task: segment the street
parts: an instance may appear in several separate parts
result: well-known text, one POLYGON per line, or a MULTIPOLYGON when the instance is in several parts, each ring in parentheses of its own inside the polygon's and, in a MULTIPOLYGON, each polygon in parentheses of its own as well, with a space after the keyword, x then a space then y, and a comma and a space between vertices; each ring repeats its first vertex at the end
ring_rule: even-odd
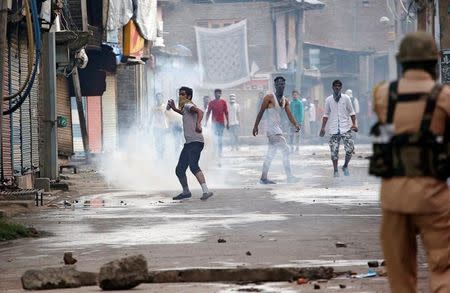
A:
MULTIPOLYGON (((278 153, 268 176, 278 182, 274 185, 260 185, 258 181, 265 152, 265 146, 244 146, 237 152, 226 151, 220 165, 209 163, 204 173, 214 196, 205 202, 199 200, 201 193, 197 182, 190 180, 193 198, 177 203, 170 198, 179 190, 177 181, 161 183, 166 189, 147 191, 126 190, 111 186, 105 187, 98 183, 90 189, 89 172, 83 173, 78 177, 69 174, 75 184, 71 189, 79 187, 83 194, 74 201, 67 199, 70 205, 60 200, 46 210, 18 217, 17 221, 31 225, 39 231, 46 231, 46 236, 34 239, 21 239, 0 244, 0 290, 21 288, 20 277, 25 270, 63 265, 62 258, 64 252, 71 251, 78 261, 76 265, 79 270, 97 272, 102 264, 118 258, 135 254, 142 254, 147 258, 150 270, 163 269, 233 267, 333 266, 336 271, 352 270, 358 273, 367 273, 367 261, 382 260, 379 241, 380 212, 378 198, 378 179, 367 176, 367 157, 370 153, 370 145, 357 145, 354 157, 350 164, 351 176, 333 178, 328 146, 324 144, 316 146, 302 146, 298 154, 292 154, 291 161, 294 174, 302 179, 299 183, 287 184, 282 170, 281 157, 278 153), (345 243, 347 247, 336 247, 337 242, 345 243)), ((366 279, 355 280, 347 278, 349 292, 388 292, 386 279, 378 277, 370 280, 366 279)), ((289 284, 290 290, 302 293, 300 286, 289 284)), ((202 284, 204 292, 220 292, 215 289, 202 284)), ((259 292, 287 292, 283 289, 271 289, 259 292)), ((423 269, 425 260, 421 254, 419 265, 423 269)), ((339 288, 334 280, 327 284, 333 288, 339 288)), ((174 165, 169 165, 167 170, 174 169, 174 165)), ((164 292, 160 289, 153 292, 164 292)))

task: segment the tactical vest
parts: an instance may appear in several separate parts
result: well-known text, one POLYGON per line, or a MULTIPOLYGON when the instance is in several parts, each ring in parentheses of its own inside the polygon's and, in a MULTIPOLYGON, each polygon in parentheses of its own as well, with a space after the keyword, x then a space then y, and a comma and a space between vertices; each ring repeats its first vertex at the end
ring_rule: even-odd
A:
POLYGON ((370 158, 369 169, 369 174, 384 178, 399 177, 432 177, 442 180, 446 180, 450 175, 450 146, 449 142, 450 134, 450 129, 448 121, 446 122, 445 133, 442 137, 432 133, 429 129, 435 108, 438 96, 443 86, 437 83, 430 93, 424 93, 397 95, 397 81, 390 84, 387 117, 385 124, 379 121, 371 128, 371 135, 373 139, 373 154, 370 158), (394 134, 393 118, 397 102, 416 101, 414 100, 426 99, 426 104, 419 131, 415 133, 406 133, 394 134))

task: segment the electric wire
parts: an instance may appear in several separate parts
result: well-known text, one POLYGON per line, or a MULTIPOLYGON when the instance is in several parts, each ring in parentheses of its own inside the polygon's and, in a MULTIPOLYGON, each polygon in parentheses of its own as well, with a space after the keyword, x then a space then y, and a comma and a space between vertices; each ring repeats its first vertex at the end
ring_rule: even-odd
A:
MULTIPOLYGON (((42 47, 41 40, 40 27, 39 18, 37 12, 37 7, 36 0, 31 0, 31 10, 32 14, 33 26, 33 31, 35 38, 35 60, 33 69, 31 77, 29 81, 25 90, 24 94, 19 94, 15 104, 1 114, 8 115, 19 109, 28 96, 29 96, 36 77, 38 67, 39 67, 41 48, 42 47)), ((26 2, 30 1, 30 0, 25 0, 26 2)))
MULTIPOLYGON (((26 0, 24 4, 24 8, 26 9, 26 21, 27 25, 28 47, 28 52, 29 56, 33 56, 34 54, 34 47, 33 26, 31 12, 31 11, 28 0, 26 0)), ((30 79, 32 71, 33 63, 33 58, 28 58, 28 71, 27 76, 24 82, 16 93, 3 97, 3 101, 8 101, 16 97, 21 95, 21 94, 25 89, 30 79)))

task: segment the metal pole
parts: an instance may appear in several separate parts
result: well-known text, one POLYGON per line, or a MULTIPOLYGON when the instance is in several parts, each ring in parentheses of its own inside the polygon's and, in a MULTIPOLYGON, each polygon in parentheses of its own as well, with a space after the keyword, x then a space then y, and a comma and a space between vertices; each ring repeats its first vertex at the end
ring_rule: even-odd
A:
POLYGON ((48 66, 48 78, 49 88, 48 86, 49 93, 48 97, 49 115, 48 117, 50 122, 50 167, 49 165, 50 177, 52 179, 56 179, 58 176, 58 170, 57 135, 57 126, 56 121, 57 117, 56 108, 56 64, 55 33, 51 31, 48 35, 48 63, 45 65, 48 66))
POLYGON ((295 80, 295 88, 301 91, 303 74, 304 73, 303 54, 304 56, 303 47, 303 30, 304 14, 303 5, 302 8, 298 10, 298 16, 296 28, 297 29, 296 33, 297 39, 297 57, 296 61, 295 80))
POLYGON ((7 20, 7 1, 1 0, 0 3, 0 116, 0 161, 2 166, 1 175, 1 180, 0 185, 4 182, 3 161, 3 132, 2 134, 3 128, 3 96, 4 80, 3 76, 4 66, 4 53, 7 46, 6 42, 7 20))

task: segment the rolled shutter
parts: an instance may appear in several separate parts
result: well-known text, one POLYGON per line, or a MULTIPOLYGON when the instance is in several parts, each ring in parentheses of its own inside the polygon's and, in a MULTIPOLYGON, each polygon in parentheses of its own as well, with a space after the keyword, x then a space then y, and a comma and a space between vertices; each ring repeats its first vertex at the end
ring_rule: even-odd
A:
POLYGON ((115 151, 117 144, 117 117, 116 94, 116 79, 115 75, 108 74, 106 78, 106 90, 102 96, 102 113, 103 135, 103 150, 107 152, 108 151, 115 151))

